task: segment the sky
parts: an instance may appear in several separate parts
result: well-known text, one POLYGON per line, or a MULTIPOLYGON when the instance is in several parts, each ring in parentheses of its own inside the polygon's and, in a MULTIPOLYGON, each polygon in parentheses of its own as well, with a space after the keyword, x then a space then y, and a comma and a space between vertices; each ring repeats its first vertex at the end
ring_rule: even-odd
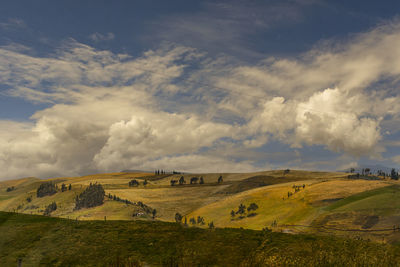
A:
POLYGON ((245 172, 275 169, 341 170, 364 165, 381 165, 400 168, 400 1, 332 1, 324 0, 258 1, 121 1, 35 1, 5 0, 0 2, 0 180, 32 176, 43 178, 59 176, 73 176, 130 169, 196 172, 245 172))

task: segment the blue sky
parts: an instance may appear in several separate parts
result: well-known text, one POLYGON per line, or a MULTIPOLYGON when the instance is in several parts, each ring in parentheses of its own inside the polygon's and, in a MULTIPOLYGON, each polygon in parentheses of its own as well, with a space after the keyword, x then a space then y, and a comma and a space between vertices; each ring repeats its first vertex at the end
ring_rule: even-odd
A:
POLYGON ((400 59, 400 3, 396 1, 330 1, 308 0, 278 1, 15 1, 2 1, 0 9, 0 167, 3 179, 27 176, 49 177, 57 175, 74 175, 126 169, 172 169, 186 171, 247 171, 282 168, 338 170, 364 164, 380 164, 400 168, 399 93, 400 59))

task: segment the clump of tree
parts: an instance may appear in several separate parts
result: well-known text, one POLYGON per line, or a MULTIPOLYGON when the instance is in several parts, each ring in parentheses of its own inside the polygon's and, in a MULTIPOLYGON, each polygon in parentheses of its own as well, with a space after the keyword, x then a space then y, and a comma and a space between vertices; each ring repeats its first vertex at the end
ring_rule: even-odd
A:
POLYGON ((285 169, 284 171, 284 175, 290 173, 290 169, 285 169))
POLYGON ((139 182, 135 179, 131 180, 129 183, 129 187, 135 187, 139 186, 139 182))
POLYGON ((37 190, 37 197, 41 197, 55 195, 53 194, 57 193, 57 186, 52 182, 44 182, 46 183, 42 183, 37 190))
POLYGON ((57 209, 57 205, 56 202, 53 202, 47 206, 44 212, 45 217, 46 216, 49 216, 51 213, 57 209))
POLYGON ((75 205, 75 210, 78 210, 82 208, 87 208, 99 206, 103 204, 104 200, 105 192, 101 184, 94 184, 90 183, 90 185, 78 196, 76 196, 75 205))
POLYGON ((258 214, 254 212, 259 208, 258 205, 255 203, 251 203, 246 210, 246 206, 244 204, 240 203, 240 204, 237 211, 231 210, 230 214, 231 216, 231 220, 234 220, 236 216, 237 215, 238 215, 237 219, 242 219, 246 217, 252 217, 257 215, 258 214))
POLYGON ((14 186, 10 186, 12 187, 8 187, 6 190, 6 192, 10 192, 16 189, 15 188, 14 186))

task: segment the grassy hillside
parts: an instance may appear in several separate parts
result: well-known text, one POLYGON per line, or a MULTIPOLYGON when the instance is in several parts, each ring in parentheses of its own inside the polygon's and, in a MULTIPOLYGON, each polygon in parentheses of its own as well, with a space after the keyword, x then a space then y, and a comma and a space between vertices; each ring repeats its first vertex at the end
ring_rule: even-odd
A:
POLYGON ((187 228, 175 223, 140 221, 77 221, 47 217, 0 212, 0 266, 15 266, 18 259, 22 260, 23 266, 178 266, 208 265, 219 266, 264 266, 268 265, 279 266, 328 266, 395 266, 400 260, 400 252, 398 247, 373 243, 365 241, 310 235, 293 235, 241 229, 213 229, 187 228))
MULTIPOLYGON (((312 232, 314 228, 304 226, 323 227, 335 227, 345 229, 376 229, 392 227, 398 224, 400 217, 398 206, 399 202, 398 182, 389 180, 358 180, 348 179, 345 173, 299 171, 291 170, 288 174, 281 170, 253 173, 161 175, 154 175, 150 173, 114 173, 91 175, 79 177, 66 177, 50 179, 60 187, 62 183, 72 186, 72 190, 40 198, 36 198, 36 191, 40 184, 47 181, 34 178, 27 178, 0 183, 0 210, 42 215, 46 206, 53 202, 57 202, 57 209, 50 216, 83 220, 102 220, 105 216, 109 220, 134 220, 135 206, 106 198, 104 204, 98 207, 75 210, 75 198, 91 183, 101 183, 106 193, 134 202, 140 201, 157 210, 156 220, 174 221, 177 211, 188 219, 199 216, 204 217, 206 224, 200 227, 207 227, 207 223, 212 222, 218 227, 240 227, 259 230, 276 222, 273 228, 275 231, 312 232), (240 204, 247 206, 255 202, 259 208, 255 211, 231 216, 231 210, 237 211, 240 204), (185 179, 187 184, 171 186, 170 179, 178 180, 182 175, 185 179), (204 177, 205 184, 190 184, 190 177, 204 177), (128 182, 134 178, 140 182, 139 187, 129 187, 128 182), (216 181, 221 174, 224 180, 220 185, 216 181), (7 192, 6 189, 13 185, 15 190, 7 192), (144 180, 148 182, 147 186, 142 185, 144 180), (27 202, 30 196, 32 202, 27 202), (297 190, 292 186, 297 186, 297 190), (292 225, 302 225, 297 227, 292 225)), ((371 236, 366 236, 378 241, 395 242, 400 239, 396 232, 390 234, 371 236)), ((336 234, 343 234, 338 232, 328 232, 336 234)))

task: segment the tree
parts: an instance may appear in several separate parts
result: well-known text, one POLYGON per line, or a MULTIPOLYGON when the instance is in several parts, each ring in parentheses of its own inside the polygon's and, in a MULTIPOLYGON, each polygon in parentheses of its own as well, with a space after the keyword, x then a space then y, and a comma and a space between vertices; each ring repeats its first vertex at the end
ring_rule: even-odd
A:
POLYGON ((247 211, 251 211, 254 210, 254 211, 258 209, 258 205, 255 203, 251 203, 247 209, 247 211))
POLYGON ((213 221, 211 221, 208 225, 209 229, 214 229, 215 227, 213 221))
POLYGON ((41 184, 37 190, 37 197, 41 197, 53 195, 58 192, 57 191, 56 185, 52 182, 45 182, 41 184))
POLYGON ((68 188, 69 192, 72 188, 72 185, 70 183, 68 188))
POLYGON ((354 173, 355 171, 355 169, 354 168, 350 168, 350 173, 354 173))
POLYGON ((174 186, 176 184, 177 180, 171 180, 170 182, 171 186, 174 186))
POLYGON ((391 174, 391 179, 398 180, 399 176, 397 171, 396 173, 396 170, 393 168, 392 167, 391 174))
POLYGON ((147 179, 145 179, 143 183, 143 184, 145 187, 148 183, 147 179))
POLYGON ((175 220, 177 223, 181 223, 182 221, 183 216, 179 213, 176 213, 175 216, 175 220))
POLYGON ((218 180, 218 184, 222 183, 223 181, 222 175, 220 176, 219 176, 218 180))
POLYGON ((65 184, 63 183, 61 187, 61 190, 62 192, 67 191, 67 188, 65 184))
POLYGON ((179 180, 179 185, 182 185, 186 183, 185 178, 184 180, 184 176, 181 176, 179 180))
POLYGON ((193 225, 197 224, 196 223, 196 222, 195 218, 190 218, 189 222, 193 225))
POLYGON ((26 199, 29 204, 32 200, 32 196, 30 196, 26 198, 26 199))
POLYGON ((205 223, 204 222, 204 218, 200 216, 198 216, 197 219, 197 224, 199 224, 204 225, 205 223))
POLYGON ((231 213, 230 213, 232 218, 236 217, 235 216, 235 211, 233 210, 232 209, 231 213))
POLYGON ((187 219, 185 215, 184 225, 187 226, 187 219))
POLYGON ((155 217, 157 212, 156 209, 153 209, 152 212, 153 220, 155 217))
POLYGON ((243 214, 244 214, 246 209, 246 206, 241 203, 238 208, 238 212, 236 213, 243 214))
POLYGON ((200 177, 200 183, 199 181, 200 184, 204 184, 204 180, 203 177, 200 177))
POLYGON ((139 182, 135 179, 134 179, 130 181, 129 184, 130 187, 135 187, 139 186, 139 182))

